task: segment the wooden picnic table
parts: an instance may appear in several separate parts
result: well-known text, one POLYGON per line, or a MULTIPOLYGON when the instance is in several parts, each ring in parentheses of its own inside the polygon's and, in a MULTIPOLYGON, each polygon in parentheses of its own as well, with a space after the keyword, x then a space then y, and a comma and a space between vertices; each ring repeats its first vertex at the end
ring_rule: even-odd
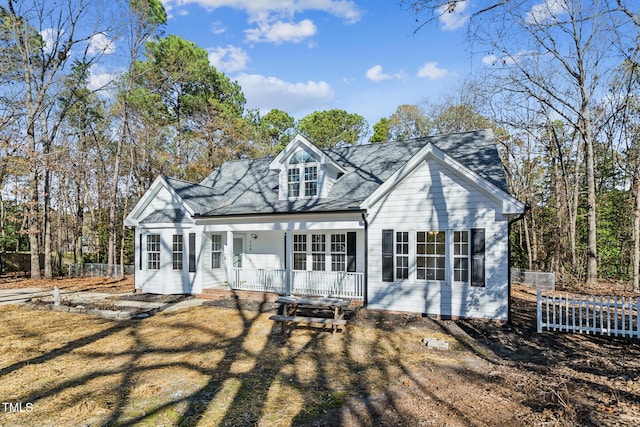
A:
POLYGON ((350 304, 350 300, 337 298, 326 298, 300 297, 289 295, 291 296, 280 296, 276 301, 281 307, 280 314, 271 316, 270 319, 281 323, 283 333, 285 328, 285 323, 316 323, 324 325, 330 325, 332 328, 332 334, 334 337, 338 326, 344 326, 348 322, 344 318, 344 309, 350 304), (302 315, 299 311, 308 312, 312 311, 314 316, 302 315), (324 312, 327 316, 321 316, 324 312))

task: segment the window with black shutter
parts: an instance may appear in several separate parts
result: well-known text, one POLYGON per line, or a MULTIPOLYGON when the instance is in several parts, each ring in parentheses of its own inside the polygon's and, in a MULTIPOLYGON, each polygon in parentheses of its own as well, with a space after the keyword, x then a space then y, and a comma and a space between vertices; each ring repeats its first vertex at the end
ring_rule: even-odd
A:
POLYGON ((471 232, 472 237, 471 258, 471 285, 478 287, 485 287, 485 229, 472 229, 471 232))
POLYGON ((188 268, 189 272, 195 272, 196 270, 196 243, 195 245, 196 237, 195 233, 189 233, 189 237, 188 246, 189 256, 188 261, 189 265, 188 268))
POLYGON ((394 275, 393 248, 394 244, 393 237, 393 230, 382 230, 382 281, 389 282, 394 282, 394 275))
POLYGON ((347 258, 347 272, 356 272, 356 232, 347 232, 347 240, 346 244, 347 258))

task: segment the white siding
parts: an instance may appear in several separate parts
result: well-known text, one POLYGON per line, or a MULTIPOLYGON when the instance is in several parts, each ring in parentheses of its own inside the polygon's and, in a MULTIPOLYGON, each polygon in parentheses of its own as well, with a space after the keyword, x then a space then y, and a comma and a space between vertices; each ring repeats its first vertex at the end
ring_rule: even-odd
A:
POLYGON ((142 220, 153 212, 171 209, 179 209, 184 211, 182 203, 176 198, 164 187, 162 187, 153 198, 145 208, 140 217, 141 221, 142 220))
POLYGON ((507 233, 508 225, 506 221, 496 221, 497 202, 478 190, 473 184, 468 182, 434 159, 422 164, 372 207, 369 212, 368 304, 370 308, 413 312, 456 317, 475 317, 501 319, 507 319, 508 290, 507 277, 507 233), (416 231, 445 231, 448 241, 449 256, 452 231, 469 230, 473 228, 485 228, 485 287, 473 287, 468 284, 451 284, 452 266, 451 257, 447 256, 447 281, 416 280, 416 231), (409 278, 392 282, 382 282, 382 231, 386 229, 409 232, 409 278))
POLYGON ((201 234, 202 239, 199 248, 200 256, 198 269, 201 274, 202 280, 202 287, 218 286, 228 282, 225 264, 226 243, 226 233, 217 233, 205 232, 201 234), (221 236, 222 246, 221 264, 219 268, 212 268, 211 235, 216 234, 221 236))
POLYGON ((142 233, 142 266, 139 265, 140 253, 137 253, 137 262, 135 276, 136 287, 147 293, 170 294, 197 293, 201 291, 201 285, 197 267, 198 261, 198 248, 200 244, 199 234, 194 229, 184 228, 178 230, 171 228, 139 228, 137 232, 137 239, 142 233), (160 235, 160 270, 148 269, 147 237, 151 235, 160 235), (179 270, 173 270, 173 234, 183 234, 183 268, 179 270), (196 273, 189 273, 189 233, 196 232, 196 273))

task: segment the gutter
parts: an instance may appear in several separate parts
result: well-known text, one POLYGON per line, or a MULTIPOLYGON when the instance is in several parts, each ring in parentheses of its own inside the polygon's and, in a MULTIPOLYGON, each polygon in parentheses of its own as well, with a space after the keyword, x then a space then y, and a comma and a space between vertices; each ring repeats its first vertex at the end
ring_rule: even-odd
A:
POLYGON ((321 211, 317 210, 305 211, 297 211, 275 212, 246 213, 229 214, 211 215, 196 213, 194 213, 193 218, 203 219, 214 218, 253 217, 278 216, 283 215, 320 214, 352 213, 360 211, 360 208, 352 209, 345 209, 327 210, 321 211))
POLYGON ((364 266, 363 289, 363 306, 367 308, 368 296, 368 223, 366 218, 367 216, 367 210, 361 210, 361 215, 364 225, 364 266))
POLYGON ((507 323, 512 325, 511 300, 511 243, 511 232, 512 224, 523 219, 525 214, 529 210, 529 206, 525 205, 524 211, 520 214, 509 220, 508 221, 508 260, 508 298, 507 302, 508 304, 508 314, 507 323))

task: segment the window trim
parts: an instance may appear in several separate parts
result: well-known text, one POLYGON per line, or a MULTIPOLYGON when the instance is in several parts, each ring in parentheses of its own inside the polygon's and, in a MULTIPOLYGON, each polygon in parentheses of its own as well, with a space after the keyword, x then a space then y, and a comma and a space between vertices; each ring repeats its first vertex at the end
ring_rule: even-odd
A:
POLYGON ((161 240, 160 234, 148 234, 146 240, 147 264, 147 270, 153 270, 155 271, 160 270, 161 240))
POLYGON ((173 234, 172 239, 172 270, 175 271, 183 270, 184 266, 184 235, 180 234, 173 234))
POLYGON ((223 258, 222 254, 223 250, 222 234, 210 234, 210 252, 211 256, 210 267, 212 270, 219 269, 223 269, 223 258), (218 267, 214 265, 214 259, 218 259, 217 260, 218 267), (219 238, 219 242, 214 242, 214 237, 219 238), (218 245, 219 243, 219 249, 218 245))
POLYGON ((300 198, 300 189, 301 179, 300 168, 297 166, 293 167, 289 167, 287 170, 287 191, 288 197, 293 198, 300 198))
POLYGON ((461 284, 468 285, 470 276, 470 263, 471 265, 470 254, 471 243, 470 240, 470 231, 466 229, 464 230, 452 230, 452 256, 451 254, 452 264, 451 269, 453 274, 451 282, 454 284, 461 284), (457 270, 466 273, 466 280, 456 280, 457 270), (466 266, 463 270, 456 267, 457 260, 466 260, 466 266), (466 236, 466 241, 456 241, 457 234, 462 235, 463 232, 466 236), (461 249, 466 246, 466 253, 456 253, 457 249, 461 249))
POLYGON ((330 242, 331 272, 347 272, 347 236, 346 232, 344 233, 331 233, 330 242))
POLYGON ((308 267, 307 258, 308 249, 307 242, 307 233, 297 233, 293 234, 292 249, 292 270, 299 271, 307 271, 307 265, 308 267), (303 266, 303 268, 299 267, 303 266))
POLYGON ((408 280, 410 271, 409 266, 409 252, 410 248, 409 235, 409 231, 395 231, 394 236, 394 278, 397 280, 408 280), (400 266, 399 260, 403 260, 404 265, 400 266), (403 270, 403 275, 399 274, 401 269, 403 270), (402 253, 398 250, 402 248, 402 253), (402 239, 399 238, 400 235, 402 239))
POLYGON ((416 251, 415 256, 415 276, 417 281, 440 282, 449 282, 448 277, 448 268, 449 262, 447 252, 447 230, 419 230, 415 232, 415 241, 414 246, 416 251), (439 242, 437 237, 435 241, 429 241, 429 236, 437 236, 441 234, 443 235, 443 241, 439 242), (444 265, 441 267, 437 265, 438 260, 444 260, 444 265), (434 273, 435 278, 429 278, 429 272, 432 269, 434 273), (425 241, 418 240, 421 233, 424 233, 425 241), (425 253, 420 253, 420 245, 424 246, 425 253), (424 267, 420 266, 419 259, 424 259, 424 267), (443 245, 442 253, 438 253, 438 247, 443 245), (438 272, 443 272, 443 277, 438 279, 438 272), (429 259, 435 261, 433 266, 430 266, 429 259), (424 271, 424 278, 419 277, 421 271, 424 271), (429 253, 429 247, 433 247, 433 253, 429 253))
POLYGON ((320 181, 321 169, 320 164, 312 154, 305 150, 297 150, 290 157, 286 167, 287 198, 292 199, 309 199, 318 198, 320 194, 320 190, 319 185, 320 181))
POLYGON ((326 234, 322 233, 312 233, 311 236, 311 267, 312 271, 326 271, 326 234))

